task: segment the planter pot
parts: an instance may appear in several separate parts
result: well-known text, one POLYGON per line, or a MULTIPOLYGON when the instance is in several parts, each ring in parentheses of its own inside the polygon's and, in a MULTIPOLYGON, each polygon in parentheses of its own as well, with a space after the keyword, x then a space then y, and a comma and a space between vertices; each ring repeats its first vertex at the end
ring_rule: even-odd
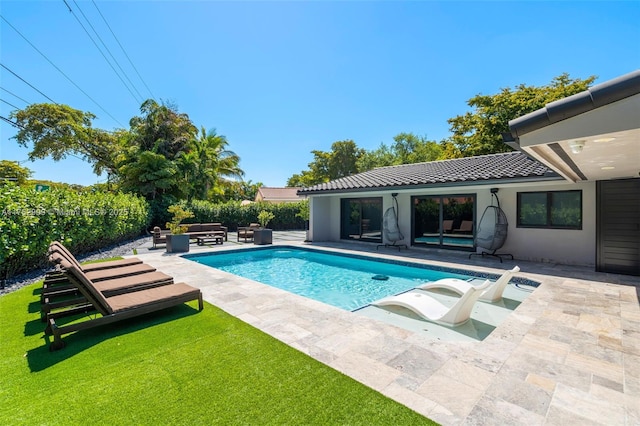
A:
POLYGON ((272 229, 262 228, 264 229, 255 229, 254 232, 254 244, 258 245, 271 244, 272 244, 272 229))
POLYGON ((181 234, 173 235, 175 234, 170 234, 166 236, 166 252, 170 253, 174 253, 189 252, 189 235, 185 234, 181 234))

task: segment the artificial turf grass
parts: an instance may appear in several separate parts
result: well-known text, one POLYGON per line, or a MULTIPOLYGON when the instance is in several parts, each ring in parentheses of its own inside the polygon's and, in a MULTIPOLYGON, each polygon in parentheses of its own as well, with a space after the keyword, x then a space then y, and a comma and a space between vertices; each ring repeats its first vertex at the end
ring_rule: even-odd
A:
POLYGON ((195 302, 134 319, 65 336, 67 348, 50 353, 43 336, 39 313, 29 312, 28 306, 36 298, 41 282, 0 297, 0 373, 3 377, 0 392, 0 424, 262 424, 434 424, 422 416, 208 304, 198 313, 195 302))

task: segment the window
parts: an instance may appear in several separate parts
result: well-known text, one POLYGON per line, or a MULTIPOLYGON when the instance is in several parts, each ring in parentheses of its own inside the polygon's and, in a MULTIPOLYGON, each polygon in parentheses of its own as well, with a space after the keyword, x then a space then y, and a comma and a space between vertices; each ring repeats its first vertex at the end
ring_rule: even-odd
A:
POLYGON ((382 198, 362 198, 358 199, 341 199, 341 239, 351 239, 374 242, 382 242, 382 221, 383 217, 382 210, 382 198))
POLYGON ((521 192, 517 194, 517 226, 525 228, 546 228, 569 229, 582 229, 582 191, 578 190, 570 191, 528 192, 521 192))
POLYGON ((412 229, 412 244, 419 245, 462 248, 470 249, 474 247, 474 240, 475 194, 462 194, 460 195, 450 195, 416 196, 412 197, 413 214, 412 229))

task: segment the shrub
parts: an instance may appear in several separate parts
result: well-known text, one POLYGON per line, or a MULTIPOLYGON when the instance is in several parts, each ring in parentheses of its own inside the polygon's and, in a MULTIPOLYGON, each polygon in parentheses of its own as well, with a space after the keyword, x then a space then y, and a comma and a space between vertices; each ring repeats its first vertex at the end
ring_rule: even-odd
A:
POLYGON ((190 211, 184 209, 181 205, 177 204, 169 207, 167 211, 173 215, 171 221, 166 223, 167 229, 168 227, 172 234, 177 235, 185 233, 189 227, 186 225, 181 225, 181 222, 186 219, 193 218, 194 214, 190 211))
POLYGON ((219 222, 228 227, 230 231, 236 230, 237 226, 247 226, 248 224, 258 222, 258 216, 261 211, 271 212, 275 217, 269 223, 270 228, 277 230, 301 230, 305 229, 305 220, 299 214, 308 201, 275 204, 267 203, 253 203, 242 206, 238 201, 218 204, 206 201, 196 200, 186 204, 188 205, 184 206, 194 213, 195 217, 189 221, 192 223, 204 223, 219 222))
POLYGON ((148 225, 149 208, 145 200, 133 195, 96 192, 85 192, 62 188, 54 188, 50 191, 38 192, 31 188, 18 187, 12 184, 0 185, 0 278, 8 278, 17 273, 42 266, 46 263, 45 253, 51 241, 56 240, 63 242, 73 253, 85 253, 139 235, 148 225))
POLYGON ((269 222, 275 218, 275 215, 271 212, 266 210, 262 210, 258 215, 258 221, 261 227, 266 228, 269 222))

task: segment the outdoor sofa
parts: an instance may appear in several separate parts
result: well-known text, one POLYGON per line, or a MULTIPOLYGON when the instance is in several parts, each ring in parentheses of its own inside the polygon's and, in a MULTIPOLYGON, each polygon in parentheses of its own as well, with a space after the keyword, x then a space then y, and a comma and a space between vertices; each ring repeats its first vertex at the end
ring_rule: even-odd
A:
MULTIPOLYGON (((224 241, 228 241, 228 228, 220 223, 198 223, 194 224, 184 224, 187 226, 187 230, 184 234, 189 235, 189 240, 197 240, 198 237, 213 236, 220 236, 224 237, 224 241)), ((172 233, 168 230, 163 230, 158 227, 154 227, 152 235, 153 235, 153 246, 155 249, 157 244, 166 244, 166 236, 172 233)))

